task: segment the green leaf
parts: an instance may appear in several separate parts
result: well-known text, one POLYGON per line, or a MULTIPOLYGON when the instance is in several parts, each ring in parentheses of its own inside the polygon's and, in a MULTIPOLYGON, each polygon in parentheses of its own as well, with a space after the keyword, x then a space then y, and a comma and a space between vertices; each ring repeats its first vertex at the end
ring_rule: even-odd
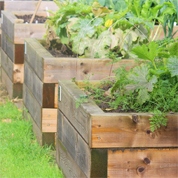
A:
POLYGON ((170 57, 167 61, 167 67, 170 72, 172 77, 174 76, 178 76, 178 57, 170 57))
POLYGON ((133 81, 133 84, 128 85, 126 86, 126 90, 131 91, 133 91, 140 88, 144 88, 148 90, 147 91, 151 92, 153 89, 154 85, 157 81, 157 78, 154 74, 150 80, 148 75, 149 73, 149 66, 147 65, 141 64, 143 65, 138 66, 133 69, 133 72, 130 72, 127 78, 132 81, 133 81))
POLYGON ((138 94, 137 101, 140 102, 138 103, 142 105, 144 103, 149 100, 150 96, 147 90, 145 89, 140 89, 138 94))
POLYGON ((131 51, 138 56, 139 59, 143 59, 148 60, 153 62, 156 57, 159 50, 156 48, 158 48, 158 44, 156 42, 152 41, 148 46, 148 48, 145 44, 141 46, 138 46, 132 49, 131 51))

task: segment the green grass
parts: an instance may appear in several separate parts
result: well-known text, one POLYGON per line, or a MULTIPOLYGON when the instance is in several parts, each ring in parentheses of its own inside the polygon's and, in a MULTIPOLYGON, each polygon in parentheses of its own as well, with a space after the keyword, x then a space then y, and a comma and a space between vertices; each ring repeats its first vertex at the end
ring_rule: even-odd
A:
POLYGON ((19 111, 14 104, 8 101, 6 104, 0 104, 0 177, 3 178, 58 178, 63 177, 62 173, 54 163, 55 159, 51 156, 51 149, 48 147, 40 147, 35 138, 32 131, 32 125, 30 121, 23 120, 22 115, 22 111, 19 111), (3 119, 11 119, 11 123, 3 122, 3 119))

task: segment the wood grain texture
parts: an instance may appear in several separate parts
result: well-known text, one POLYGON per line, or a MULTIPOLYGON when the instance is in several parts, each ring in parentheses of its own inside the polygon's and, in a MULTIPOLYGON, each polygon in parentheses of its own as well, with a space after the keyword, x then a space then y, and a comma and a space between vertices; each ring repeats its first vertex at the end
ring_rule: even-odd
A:
POLYGON ((17 44, 24 44, 24 39, 27 38, 42 38, 46 31, 45 26, 46 25, 41 23, 37 24, 20 24, 16 23, 14 26, 14 43, 17 44))
POLYGON ((13 83, 19 83, 23 84, 24 78, 24 64, 14 64, 13 69, 13 83))
POLYGON ((43 56, 48 57, 52 57, 52 56, 39 42, 35 39, 27 39, 25 40, 26 44, 26 48, 27 54, 25 55, 25 59, 29 64, 31 67, 35 72, 42 82, 43 82, 44 70, 44 61, 43 56))
POLYGON ((74 82, 68 81, 59 81, 58 85, 62 87, 61 97, 61 101, 58 102, 58 108, 66 117, 75 128, 92 148, 105 148, 128 147, 173 147, 171 146, 178 147, 178 113, 172 114, 167 114, 168 122, 167 127, 162 127, 153 133, 151 133, 149 119, 152 115, 148 113, 105 113, 95 104, 90 100, 81 104, 79 108, 76 108, 76 102, 80 97, 80 95, 84 95, 86 94, 76 86, 74 82), (137 122, 134 122, 134 117, 136 117, 137 122))
POLYGON ((56 141, 56 160, 58 165, 61 170, 62 168, 62 171, 65 177, 71 178, 69 177, 76 178, 87 178, 87 177, 80 169, 76 163, 72 158, 70 154, 66 151, 66 149, 58 139, 56 141))
POLYGON ((65 117, 65 116, 58 112, 58 119, 59 123, 63 123, 58 125, 58 129, 59 129, 61 133, 60 136, 58 133, 58 138, 76 163, 82 171, 87 177, 90 177, 91 161, 91 154, 89 146, 87 144, 78 133, 72 126, 65 117))
POLYGON ((110 150, 108 152, 108 178, 140 178, 138 177, 145 178, 177 178, 178 176, 178 149, 147 149, 143 150, 123 150, 125 151, 119 150, 114 151, 110 150))
POLYGON ((11 81, 13 81, 13 63, 9 57, 7 55, 1 47, 1 64, 4 70, 7 74, 11 81))
POLYGON ((41 122, 42 114, 42 109, 41 107, 32 94, 25 84, 23 84, 23 101, 26 107, 31 115, 33 119, 36 123, 37 125, 40 129, 41 131, 42 127, 42 120, 41 122))
MULTIPOLYGON (((87 177, 107 177, 107 150, 105 149, 90 149, 89 145, 85 142, 81 136, 70 123, 60 111, 58 109, 58 122, 57 120, 58 126, 58 130, 57 137, 58 139, 65 148, 66 152, 68 152, 79 168, 87 177)), ((63 166, 61 170, 64 170, 63 166)))
POLYGON ((61 86, 61 101, 58 102, 58 107, 71 123, 75 128, 82 136, 88 144, 92 144, 90 143, 91 141, 90 137, 91 135, 91 114, 96 113, 103 113, 102 110, 97 107, 96 106, 93 102, 85 103, 84 103, 78 108, 76 108, 76 104, 75 102, 78 97, 79 100, 80 96, 81 95, 85 95, 85 93, 80 90, 79 89, 75 84, 74 82, 68 81, 59 81, 58 85, 61 86))
MULTIPOLYGON (((157 25, 155 25, 153 31, 153 36, 156 35, 156 38, 154 39, 164 39, 165 37, 164 33, 163 28, 161 25, 160 27, 157 25), (156 34, 158 27, 159 29, 157 35, 156 34)), ((173 34, 178 30, 178 26, 174 26, 173 29, 173 33, 171 34, 173 34)), ((177 33, 172 37, 174 38, 178 37, 178 33, 177 33)), ((167 35, 168 34, 168 30, 166 27, 167 31, 167 35)), ((152 32, 151 30, 150 35, 152 32)))
POLYGON ((55 148, 55 133, 42 133, 41 129, 38 126, 31 115, 28 111, 26 106, 25 105, 24 103, 23 117, 28 120, 31 120, 33 127, 33 131, 35 135, 37 140, 41 147, 42 146, 46 145, 48 146, 52 146, 52 148, 55 148))
POLYGON ((44 84, 39 78, 34 71, 30 66, 26 60, 25 61, 25 73, 24 82, 28 88, 29 88, 33 95, 39 103, 41 107, 46 108, 54 108, 55 92, 55 85, 53 84, 44 84))
POLYGON ((15 62, 15 47, 13 43, 6 34, 6 32, 5 34, 3 30, 2 32, 2 36, 1 34, 2 42, 2 48, 3 50, 12 61, 14 64, 15 62))
POLYGON ((18 18, 11 12, 9 11, 4 11, 2 12, 3 16, 3 23, 1 25, 2 31, 6 33, 11 42, 14 42, 14 20, 18 18))
POLYGON ((22 84, 18 83, 14 84, 10 79, 4 70, 2 66, 1 68, 1 72, 2 70, 1 76, 2 74, 1 78, 2 76, 2 83, 6 86, 10 99, 17 98, 15 97, 22 98, 23 92, 22 88, 22 84))
POLYGON ((134 113, 128 113, 130 114, 124 113, 125 114, 119 113, 105 113, 101 115, 95 114, 91 116, 92 123, 91 125, 92 129, 92 148, 96 148, 127 147, 178 147, 178 114, 168 115, 168 122, 167 127, 163 127, 159 129, 153 133, 150 132, 150 123, 149 118, 153 117, 150 113, 146 114, 142 113, 136 114, 138 117, 138 123, 133 123, 133 117, 134 113))
MULTIPOLYGON (((38 2, 36 1, 5 1, 4 6, 4 10, 13 11, 32 11, 32 12, 34 11, 36 7, 38 2)), ((47 1, 42 1, 38 10, 39 11, 41 12, 42 11, 46 12, 46 7, 48 7, 48 10, 56 11, 58 8, 58 6, 52 1, 53 2, 47 1)))
POLYGON ((55 132, 56 134, 57 130, 57 109, 49 109, 43 108, 42 111, 42 130, 43 134, 45 132, 55 132))
POLYGON ((24 66, 24 72, 25 70, 24 77, 24 82, 25 84, 29 89, 40 105, 42 108, 43 104, 43 83, 41 81, 33 71, 29 64, 27 64, 29 63, 25 61, 24 66))
POLYGON ((24 106, 23 113, 23 118, 27 120, 30 120, 32 122, 33 132, 36 137, 37 140, 41 147, 43 145, 42 142, 42 133, 40 129, 37 125, 30 113, 29 113, 27 108, 23 102, 23 108, 24 106))
POLYGON ((54 108, 58 108, 58 84, 55 84, 55 91, 54 98, 55 96, 54 101, 54 108))

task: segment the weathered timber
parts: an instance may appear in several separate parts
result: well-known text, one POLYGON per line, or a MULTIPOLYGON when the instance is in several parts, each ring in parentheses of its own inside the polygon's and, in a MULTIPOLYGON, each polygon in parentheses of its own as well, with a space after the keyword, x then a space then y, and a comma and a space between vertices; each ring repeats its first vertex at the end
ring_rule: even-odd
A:
POLYGON ((1 68, 1 72, 2 82, 6 87, 10 98, 14 98, 19 97, 17 98, 22 98, 22 87, 23 87, 21 83, 13 83, 8 76, 2 66, 1 68))
POLYGON ((23 92, 24 92, 23 96, 23 100, 24 104, 28 110, 32 117, 34 121, 35 121, 42 133, 55 133, 57 129, 57 109, 53 108, 42 108, 36 99, 33 95, 30 90, 26 85, 27 84, 23 84, 23 92))
POLYGON ((15 83, 23 83, 24 75, 24 64, 14 64, 3 50, 2 48, 1 51, 1 63, 3 68, 12 82, 15 83))
MULTIPOLYGON (((45 26, 46 25, 41 23, 35 24, 17 23, 15 22, 18 22, 16 15, 22 14, 22 11, 21 13, 19 12, 3 11, 2 13, 3 15, 3 21, 1 25, 2 29, 3 32, 6 33, 6 34, 11 42, 14 44, 24 44, 24 39, 27 38, 42 38, 46 31, 45 26)), ((26 14, 31 14, 31 12, 26 12, 26 14)), ((46 14, 43 15, 47 16, 46 14)))
POLYGON ((24 70, 25 71, 24 76, 24 82, 26 85, 30 90, 33 94, 33 95, 39 103, 41 107, 46 108, 54 108, 55 98, 55 84, 51 83, 53 84, 48 83, 50 84, 43 83, 36 74, 30 66, 27 61, 25 61, 25 65, 24 70))
POLYGON ((36 123, 37 125, 40 129, 40 130, 42 129, 41 120, 42 112, 40 104, 39 104, 33 96, 32 94, 25 84, 23 84, 23 100, 24 104, 33 118, 33 119, 36 123))
POLYGON ((39 128, 31 115, 27 110, 26 106, 24 104, 23 107, 24 105, 23 113, 23 117, 26 119, 31 121, 33 126, 33 131, 37 139, 38 143, 42 146, 46 144, 49 146, 52 145, 54 148, 55 146, 55 134, 53 133, 42 133, 40 128, 39 128))
MULTIPOLYGON (((86 177, 107 177, 107 170, 106 172, 107 164, 107 150, 99 150, 93 149, 91 150, 88 145, 81 136, 69 122, 62 113, 58 110, 58 125, 57 130, 58 128, 59 133, 57 133, 57 137, 58 141, 62 144, 66 151, 71 156, 73 161, 77 164, 78 168, 84 173, 86 177)), ((63 167, 62 168, 64 174, 69 171, 68 168, 65 171, 63 167)))
POLYGON ((68 81, 59 81, 59 86, 61 86, 61 101, 58 102, 58 107, 60 111, 64 114, 69 121, 81 135, 90 146, 92 148, 106 148, 129 147, 178 147, 178 113, 172 114, 167 114, 168 122, 167 127, 162 127, 157 131, 151 133, 150 129, 149 118, 153 116, 148 113, 105 113, 95 104, 89 99, 88 102, 84 102, 78 109, 75 104, 76 100, 80 98, 80 95, 85 95, 83 91, 82 91, 76 86, 74 82, 68 81))
MULTIPOLYGON (((47 83, 57 83, 59 79, 70 79, 75 77, 76 79, 81 80, 85 79, 89 74, 91 80, 98 80, 108 76, 113 75, 112 71, 114 67, 112 64, 108 65, 106 65, 112 61, 111 59, 98 59, 76 58, 58 58, 54 57, 42 46, 38 40, 34 39, 25 39, 27 45, 26 46, 27 53, 25 56, 25 58, 28 62, 32 68, 41 80, 42 82, 47 83)), ((123 60, 114 65, 118 67, 125 64, 130 64, 129 68, 128 69, 132 67, 135 63, 134 60, 123 60)))
POLYGON ((11 60, 14 64, 23 64, 24 62, 24 45, 22 44, 14 44, 4 32, 2 30, 2 48, 3 50, 11 60))
POLYGON ((140 177, 145 178, 177 178, 178 176, 178 148, 176 149, 156 149, 134 150, 108 150, 108 177, 111 178, 136 178, 140 177))
MULTIPOLYGON (((5 5, 2 5, 3 10, 14 11, 30 11, 34 12, 38 3, 38 1, 0 1, 0 6, 2 2, 5 5)), ((46 12, 46 8, 47 6, 48 10, 51 10, 56 11, 58 8, 58 6, 52 1, 42 1, 39 7, 38 11, 41 12, 46 12)))
MULTIPOLYGON (((152 32, 152 36, 149 37, 152 38, 156 35, 156 38, 154 39, 164 39, 165 37, 164 30, 163 32, 163 28, 160 24, 160 28, 158 25, 155 25, 153 31, 151 29, 150 35, 152 32)), ((173 29, 173 30, 172 34, 176 34, 172 37, 174 38, 178 37, 178 33, 177 33, 174 33, 177 31, 178 30, 178 26, 174 26, 173 29)), ((168 36, 168 30, 166 27, 167 33, 168 36)))

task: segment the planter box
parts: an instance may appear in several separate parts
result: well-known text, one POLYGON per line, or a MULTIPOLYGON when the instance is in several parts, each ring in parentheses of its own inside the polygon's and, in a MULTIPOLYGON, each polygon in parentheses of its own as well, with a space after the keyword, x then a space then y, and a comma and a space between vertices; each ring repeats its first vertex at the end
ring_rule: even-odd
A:
POLYGON ((57 152, 57 162, 66 177, 72 177, 74 174, 77 178, 81 176, 86 177, 130 177, 135 178, 140 176, 146 178, 150 177, 159 178, 157 177, 165 178, 172 177, 176 178, 178 174, 178 113, 167 115, 168 121, 167 127, 162 128, 151 134, 149 120, 152 115, 148 113, 105 113, 94 103, 90 100, 84 103, 77 109, 76 106, 75 101, 80 98, 80 95, 85 95, 74 82, 68 81, 59 81, 59 87, 61 87, 61 101, 58 102, 57 139, 57 144, 56 148, 57 152))
MULTIPOLYGON (((2 81, 6 80, 7 79, 10 86, 11 90, 6 86, 8 90, 10 97, 11 98, 17 97, 22 98, 22 85, 23 81, 24 73, 24 38, 42 38, 46 31, 45 26, 45 24, 32 24, 18 23, 19 21, 15 15, 19 15, 32 14, 32 12, 17 12, 3 11, 2 13, 3 17, 1 19, 2 25, 1 23, 2 33, 2 43, 1 58, 2 68, 4 71, 2 74, 2 81), (21 86, 21 92, 17 91, 16 92, 16 87, 13 86, 17 84, 21 86)), ((44 12, 40 12, 40 11, 36 14, 38 15, 45 16, 46 18, 47 14, 44 12)))
POLYGON ((54 57, 40 44, 45 42, 44 40, 30 39, 25 39, 26 47, 25 61, 24 68, 24 78, 23 99, 25 107, 27 108, 33 119, 38 126, 42 133, 51 133, 55 134, 57 131, 57 112, 58 90, 58 79, 67 79, 69 80, 75 77, 76 79, 81 80, 85 79, 86 75, 91 75, 91 80, 97 80, 113 75, 112 70, 120 65, 125 64, 130 64, 127 69, 129 70, 134 64, 134 60, 121 60, 118 64, 112 65, 114 64, 106 65, 112 60, 108 59, 96 59, 74 58, 60 58, 54 57), (52 113, 46 115, 45 113, 52 113))
MULTIPOLYGON (((158 34, 155 39, 155 40, 160 39, 164 39, 165 37, 163 29, 162 25, 158 31, 158 34), (160 37, 159 35, 160 33, 160 37)), ((153 37, 156 32, 158 30, 156 29, 160 26, 157 25, 155 25, 153 31, 153 37)), ((174 33, 178 30, 178 26, 174 26, 173 33, 174 33)), ((174 36, 174 38, 178 37, 178 31, 174 36)))
MULTIPOLYGON (((34 12, 38 3, 38 1, 6 1, 0 0, 0 14, 1 16, 1 11, 5 10, 6 11, 29 11, 34 12)), ((55 11, 59 8, 58 7, 53 1, 42 1, 39 7, 38 12, 46 12, 46 7, 51 10, 55 11)))

